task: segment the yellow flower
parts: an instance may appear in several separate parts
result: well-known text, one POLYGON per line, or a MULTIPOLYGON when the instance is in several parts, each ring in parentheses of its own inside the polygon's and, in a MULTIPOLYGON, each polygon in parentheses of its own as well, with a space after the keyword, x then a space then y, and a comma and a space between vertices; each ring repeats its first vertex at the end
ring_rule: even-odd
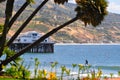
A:
POLYGON ((2 63, 2 67, 4 70, 5 67, 2 63))
POLYGON ((84 68, 84 65, 82 64, 80 64, 78 65, 80 69, 84 68))
POLYGON ((43 76, 46 77, 47 75, 47 70, 43 69, 43 76))
POLYGON ((83 64, 78 64, 78 66, 83 66, 83 64))
POLYGON ((97 73, 97 77, 101 77, 102 73, 102 71, 100 69, 97 73))
POLYGON ((42 70, 38 70, 38 78, 42 78, 42 70))
POLYGON ((50 72, 49 74, 49 78, 47 79, 52 80, 57 80, 57 77, 55 72, 50 72))

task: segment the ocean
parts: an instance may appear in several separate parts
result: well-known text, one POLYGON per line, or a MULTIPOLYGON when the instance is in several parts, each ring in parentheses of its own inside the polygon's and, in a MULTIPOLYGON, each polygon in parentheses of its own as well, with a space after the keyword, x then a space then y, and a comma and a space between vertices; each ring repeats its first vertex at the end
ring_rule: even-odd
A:
POLYGON ((29 64, 30 63, 32 70, 34 67, 34 58, 38 58, 38 59, 43 66, 44 64, 44 68, 49 68, 48 64, 52 63, 50 62, 56 62, 54 61, 58 62, 59 65, 64 65, 70 68, 70 66, 73 67, 70 65, 75 64, 85 64, 85 60, 87 60, 89 64, 96 68, 96 70, 99 66, 103 66, 101 68, 103 69, 104 73, 113 73, 117 74, 118 71, 120 71, 120 44, 55 44, 54 49, 54 53, 26 53, 23 55, 22 56, 25 62, 29 64))

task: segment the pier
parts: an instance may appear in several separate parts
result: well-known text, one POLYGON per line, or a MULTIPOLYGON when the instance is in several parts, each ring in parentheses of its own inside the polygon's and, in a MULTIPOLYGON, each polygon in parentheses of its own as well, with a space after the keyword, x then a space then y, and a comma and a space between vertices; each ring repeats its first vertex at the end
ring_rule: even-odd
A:
MULTIPOLYGON (((31 53, 54 53, 54 43, 41 43, 33 47, 29 50, 26 52, 31 53)), ((16 52, 18 52, 30 44, 31 43, 14 43, 10 45, 10 49, 16 52)))
MULTIPOLYGON (((18 52, 23 49, 27 46, 31 44, 37 40, 41 37, 41 34, 35 31, 30 31, 23 33, 18 36, 13 43, 9 46, 11 50, 16 51, 14 52, 18 52)), ((44 41, 33 47, 29 50, 26 52, 33 53, 53 53, 54 51, 54 43, 48 38, 47 37, 44 41)))

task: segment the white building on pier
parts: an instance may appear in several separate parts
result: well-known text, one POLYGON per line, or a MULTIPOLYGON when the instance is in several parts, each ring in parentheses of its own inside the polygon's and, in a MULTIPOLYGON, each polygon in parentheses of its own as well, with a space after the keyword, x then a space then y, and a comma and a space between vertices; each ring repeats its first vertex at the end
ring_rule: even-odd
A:
MULTIPOLYGON (((29 31, 24 33, 23 33, 18 36, 13 43, 13 44, 10 45, 11 50, 13 50, 17 52, 21 50, 30 44, 34 42, 39 39, 39 38, 43 35, 35 31, 29 31)), ((37 44, 39 45, 34 46, 29 50, 26 52, 35 53, 53 53, 54 51, 54 43, 48 38, 45 39, 45 40, 40 43, 37 44)))
MULTIPOLYGON (((30 31, 28 32, 22 33, 15 39, 14 43, 32 43, 39 39, 39 38, 43 35, 35 31, 30 31)), ((52 40, 51 42, 49 38, 47 38, 41 43, 52 43, 52 40)))

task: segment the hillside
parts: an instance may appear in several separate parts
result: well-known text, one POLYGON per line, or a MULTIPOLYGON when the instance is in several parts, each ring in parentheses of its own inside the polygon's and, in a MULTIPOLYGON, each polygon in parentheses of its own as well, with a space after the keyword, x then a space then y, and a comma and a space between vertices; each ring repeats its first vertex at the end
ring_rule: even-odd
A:
MULTIPOLYGON (((59 43, 63 42, 64 43, 120 43, 120 16, 119 14, 109 13, 105 18, 101 25, 100 25, 95 28, 91 26, 89 26, 85 27, 83 23, 79 20, 72 24, 67 26, 55 34, 51 36, 51 39, 56 42, 59 43)), ((39 12, 35 17, 24 30, 23 32, 33 30, 37 31, 41 33, 45 33, 58 26, 66 22, 75 16, 74 8, 77 6, 74 4, 68 3, 70 4, 60 5, 54 4, 53 1, 49 1, 39 12)), ((28 7, 27 8, 22 14, 16 22, 12 28, 12 32, 11 30, 10 35, 13 35, 13 31, 14 33, 17 29, 25 20, 31 13, 42 0, 39 0, 40 2, 36 2, 36 4, 34 4, 28 7)), ((24 0, 17 0, 15 5, 14 12, 15 13, 20 7, 23 3, 24 0)), ((3 12, 4 7, 2 5, 4 5, 4 3, 2 3, 0 7, 0 16, 1 18, 0 23, 3 22, 4 18, 3 19, 4 14, 4 10, 3 12)))

